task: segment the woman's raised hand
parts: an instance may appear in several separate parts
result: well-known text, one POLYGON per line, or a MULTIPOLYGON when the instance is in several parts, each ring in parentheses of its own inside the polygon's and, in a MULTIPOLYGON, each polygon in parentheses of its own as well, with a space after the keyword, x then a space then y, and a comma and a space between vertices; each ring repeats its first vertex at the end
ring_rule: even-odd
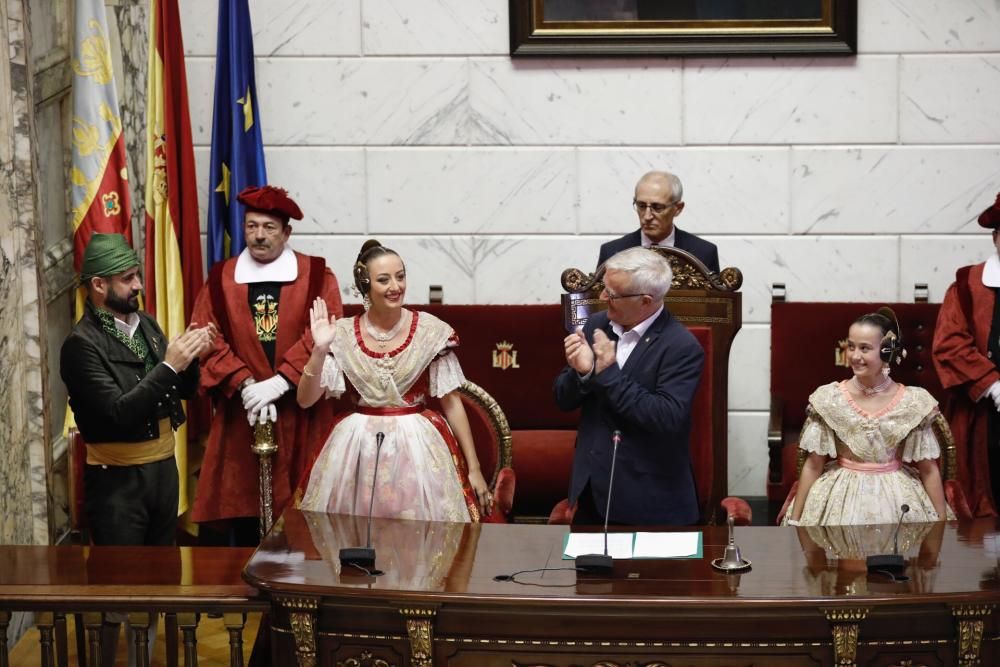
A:
POLYGON ((320 349, 324 353, 328 351, 335 334, 335 326, 336 316, 329 314, 327 306, 323 298, 317 297, 310 309, 310 327, 315 347, 320 349))

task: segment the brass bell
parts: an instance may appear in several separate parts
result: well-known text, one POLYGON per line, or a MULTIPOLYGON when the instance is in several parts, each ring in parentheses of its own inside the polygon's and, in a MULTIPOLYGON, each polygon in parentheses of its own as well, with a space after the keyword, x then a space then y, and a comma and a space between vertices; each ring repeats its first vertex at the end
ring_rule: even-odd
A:
POLYGON ((751 565, 751 561, 742 557, 739 547, 735 544, 734 535, 734 518, 731 514, 727 519, 728 529, 728 543, 725 549, 724 556, 713 560, 711 564, 715 569, 726 572, 733 572, 749 569, 751 565))

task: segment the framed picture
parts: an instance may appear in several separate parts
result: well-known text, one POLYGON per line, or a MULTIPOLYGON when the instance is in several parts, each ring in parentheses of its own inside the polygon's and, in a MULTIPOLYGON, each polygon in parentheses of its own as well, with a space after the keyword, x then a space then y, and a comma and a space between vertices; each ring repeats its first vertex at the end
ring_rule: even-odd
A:
POLYGON ((675 55, 680 56, 780 54, 784 55, 851 54, 856 53, 857 21, 857 0, 510 0, 510 47, 512 56, 595 55, 675 55))

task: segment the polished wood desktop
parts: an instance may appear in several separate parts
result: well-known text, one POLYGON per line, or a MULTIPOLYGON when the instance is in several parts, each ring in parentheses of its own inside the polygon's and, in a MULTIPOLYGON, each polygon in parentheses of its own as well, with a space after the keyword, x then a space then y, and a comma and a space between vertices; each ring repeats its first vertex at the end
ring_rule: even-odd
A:
POLYGON ((750 572, 729 575, 715 572, 709 562, 722 556, 728 538, 724 527, 704 527, 704 555, 699 559, 615 561, 612 577, 596 578, 568 569, 519 574, 516 582, 495 580, 496 576, 540 568, 572 568, 573 562, 561 559, 566 526, 467 524, 376 519, 371 530, 381 576, 371 578, 356 570, 341 571, 338 549, 365 544, 365 518, 288 510, 248 563, 243 576, 272 600, 274 664, 369 666, 438 665, 599 665, 603 667, 671 665, 948 665, 999 664, 996 604, 1000 599, 997 552, 1000 521, 903 525, 898 546, 908 560, 907 581, 895 583, 882 574, 868 575, 863 557, 891 549, 894 526, 826 528, 754 527, 736 528, 736 542, 752 565, 750 572))

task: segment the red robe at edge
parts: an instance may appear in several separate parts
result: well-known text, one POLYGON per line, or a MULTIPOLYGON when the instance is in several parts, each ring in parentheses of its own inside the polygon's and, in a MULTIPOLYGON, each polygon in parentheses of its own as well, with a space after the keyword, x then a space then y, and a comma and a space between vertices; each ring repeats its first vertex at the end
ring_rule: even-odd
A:
MULTIPOLYGON (((225 306, 234 340, 224 340, 222 328, 211 353, 201 364, 201 389, 212 396, 214 409, 209 439, 201 469, 192 517, 195 522, 258 516, 258 461, 250 449, 253 437, 238 387, 248 376, 262 382, 279 372, 294 386, 275 403, 277 411, 276 435, 278 450, 272 461, 272 478, 274 517, 279 517, 300 482, 300 473, 315 455, 314 449, 322 445, 332 425, 333 401, 322 401, 308 410, 301 409, 296 402, 296 387, 313 348, 309 320, 308 287, 310 283, 311 257, 295 252, 298 274, 295 281, 282 286, 278 302, 279 318, 273 370, 256 335, 256 329, 248 303, 248 284, 236 284, 234 277, 237 258, 227 259, 221 272, 225 306)), ((206 282, 195 303, 192 320, 200 325, 221 322, 214 309, 210 283, 206 282)), ((327 268, 320 292, 332 314, 341 318, 343 311, 337 279, 327 268)))
POLYGON ((962 307, 957 285, 953 282, 947 291, 938 316, 933 343, 933 359, 941 385, 950 392, 942 411, 948 420, 956 444, 958 469, 957 478, 961 484, 974 517, 997 516, 992 496, 987 447, 987 425, 989 410, 996 410, 993 400, 988 397, 978 400, 1000 375, 993 360, 987 357, 988 342, 992 321, 995 297, 994 289, 983 284, 984 262, 971 267, 968 280, 972 307, 972 322, 968 321, 962 307))

